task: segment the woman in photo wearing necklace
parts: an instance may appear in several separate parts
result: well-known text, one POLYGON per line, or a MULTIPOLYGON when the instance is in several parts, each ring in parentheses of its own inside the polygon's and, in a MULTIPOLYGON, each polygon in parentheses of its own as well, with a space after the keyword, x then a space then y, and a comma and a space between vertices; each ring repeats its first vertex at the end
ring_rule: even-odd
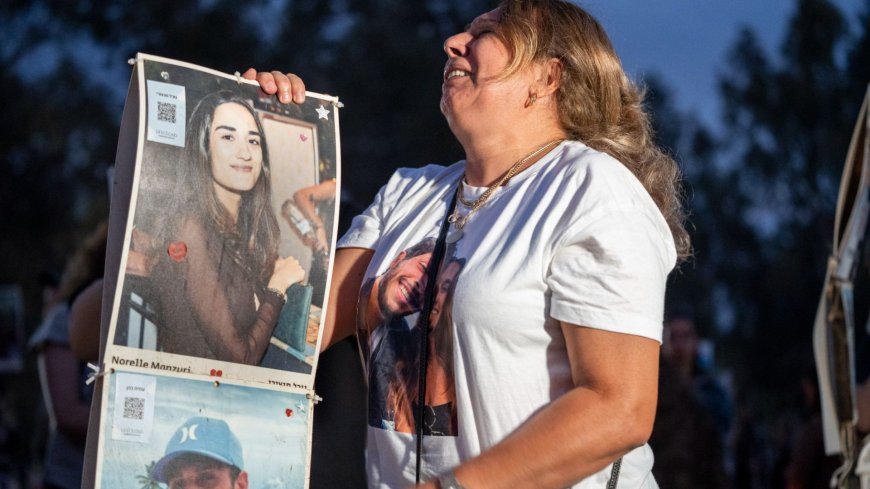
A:
MULTIPOLYGON (((437 236, 446 216, 447 238, 455 256, 465 260, 451 293, 452 370, 456 401, 456 432, 422 437, 421 488, 602 488, 617 482, 620 488, 657 488, 652 472, 653 456, 647 442, 654 419, 666 278, 677 262, 691 252, 680 199, 680 173, 674 161, 655 146, 640 91, 627 77, 602 27, 580 7, 560 0, 504 0, 499 7, 476 18, 466 30, 446 39, 440 108, 467 158, 449 166, 432 166, 396 172, 338 243, 324 334, 324 347, 354 333, 356 299, 361 283, 384 272, 398 252, 424 238, 437 236)), ((418 439, 388 423, 368 426, 368 486, 389 489, 414 485, 418 439)), ((304 85, 297 75, 249 71, 245 74, 284 102, 304 100, 304 85)))

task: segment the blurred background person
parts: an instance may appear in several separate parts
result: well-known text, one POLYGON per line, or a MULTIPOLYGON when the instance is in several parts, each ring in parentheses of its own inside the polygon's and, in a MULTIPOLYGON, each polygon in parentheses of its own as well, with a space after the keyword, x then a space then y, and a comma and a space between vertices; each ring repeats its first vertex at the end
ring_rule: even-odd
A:
POLYGON ((97 363, 99 359, 100 335, 102 306, 103 278, 99 277, 88 285, 76 298, 72 303, 69 314, 69 336, 70 348, 81 361, 97 363))
POLYGON ((729 395, 716 376, 712 368, 712 360, 702 356, 700 346, 701 342, 697 332, 694 318, 684 313, 677 313, 666 320, 662 353, 672 367, 676 375, 684 382, 691 387, 696 398, 712 417, 721 440, 723 443, 731 427, 732 419, 732 403, 729 395))
POLYGON ((74 354, 69 345, 69 313, 71 305, 81 291, 103 275, 106 249, 107 224, 104 220, 86 239, 68 262, 61 279, 55 301, 46 314, 45 318, 31 338, 30 346, 37 352, 41 387, 45 404, 49 417, 50 432, 46 448, 43 482, 44 489, 78 489, 81 484, 82 466, 92 392, 92 388, 85 383, 88 370, 85 363, 74 354))
MULTIPOLYGON (((661 488, 686 489, 692 488, 725 489, 730 486, 725 467, 725 441, 719 423, 699 391, 694 378, 698 362, 698 338, 694 328, 694 323, 687 315, 675 316, 666 321, 662 355, 660 359, 659 396, 653 430, 649 443, 656 455, 653 473, 661 488)), ((713 398, 712 403, 721 402, 713 398)))
POLYGON ((828 489, 832 474, 840 465, 840 456, 829 456, 825 454, 821 414, 821 408, 818 379, 815 368, 808 368, 801 376, 800 380, 803 408, 803 421, 796 434, 790 453, 789 462, 785 470, 784 477, 786 489, 828 489))

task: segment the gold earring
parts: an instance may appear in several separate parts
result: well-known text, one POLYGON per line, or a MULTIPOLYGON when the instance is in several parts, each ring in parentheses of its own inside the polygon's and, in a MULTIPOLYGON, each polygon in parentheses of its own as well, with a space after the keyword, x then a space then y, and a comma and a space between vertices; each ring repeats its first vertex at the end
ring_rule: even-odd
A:
POLYGON ((525 105, 525 107, 529 107, 535 103, 537 99, 537 94, 533 93, 531 94, 530 94, 528 99, 525 105))

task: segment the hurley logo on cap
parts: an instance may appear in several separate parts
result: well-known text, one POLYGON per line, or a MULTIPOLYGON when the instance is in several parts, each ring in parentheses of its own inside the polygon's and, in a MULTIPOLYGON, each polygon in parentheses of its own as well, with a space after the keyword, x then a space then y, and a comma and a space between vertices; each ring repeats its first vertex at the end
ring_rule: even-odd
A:
POLYGON ((179 427, 167 444, 164 455, 155 465, 152 472, 152 477, 157 481, 166 482, 166 468, 170 462, 187 454, 194 454, 208 457, 220 462, 240 469, 244 468, 241 444, 225 421, 219 419, 196 416, 189 419, 179 427))

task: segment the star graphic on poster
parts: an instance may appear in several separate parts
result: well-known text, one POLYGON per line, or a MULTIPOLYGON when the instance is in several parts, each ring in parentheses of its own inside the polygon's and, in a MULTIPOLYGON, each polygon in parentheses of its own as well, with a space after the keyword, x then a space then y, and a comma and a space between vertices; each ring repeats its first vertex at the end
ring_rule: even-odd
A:
POLYGON ((316 109, 317 114, 318 112, 319 119, 324 119, 328 120, 329 111, 326 109, 321 105, 316 109))
POLYGON ((299 402, 296 406, 298 411, 305 413, 305 405, 301 402, 299 402))

